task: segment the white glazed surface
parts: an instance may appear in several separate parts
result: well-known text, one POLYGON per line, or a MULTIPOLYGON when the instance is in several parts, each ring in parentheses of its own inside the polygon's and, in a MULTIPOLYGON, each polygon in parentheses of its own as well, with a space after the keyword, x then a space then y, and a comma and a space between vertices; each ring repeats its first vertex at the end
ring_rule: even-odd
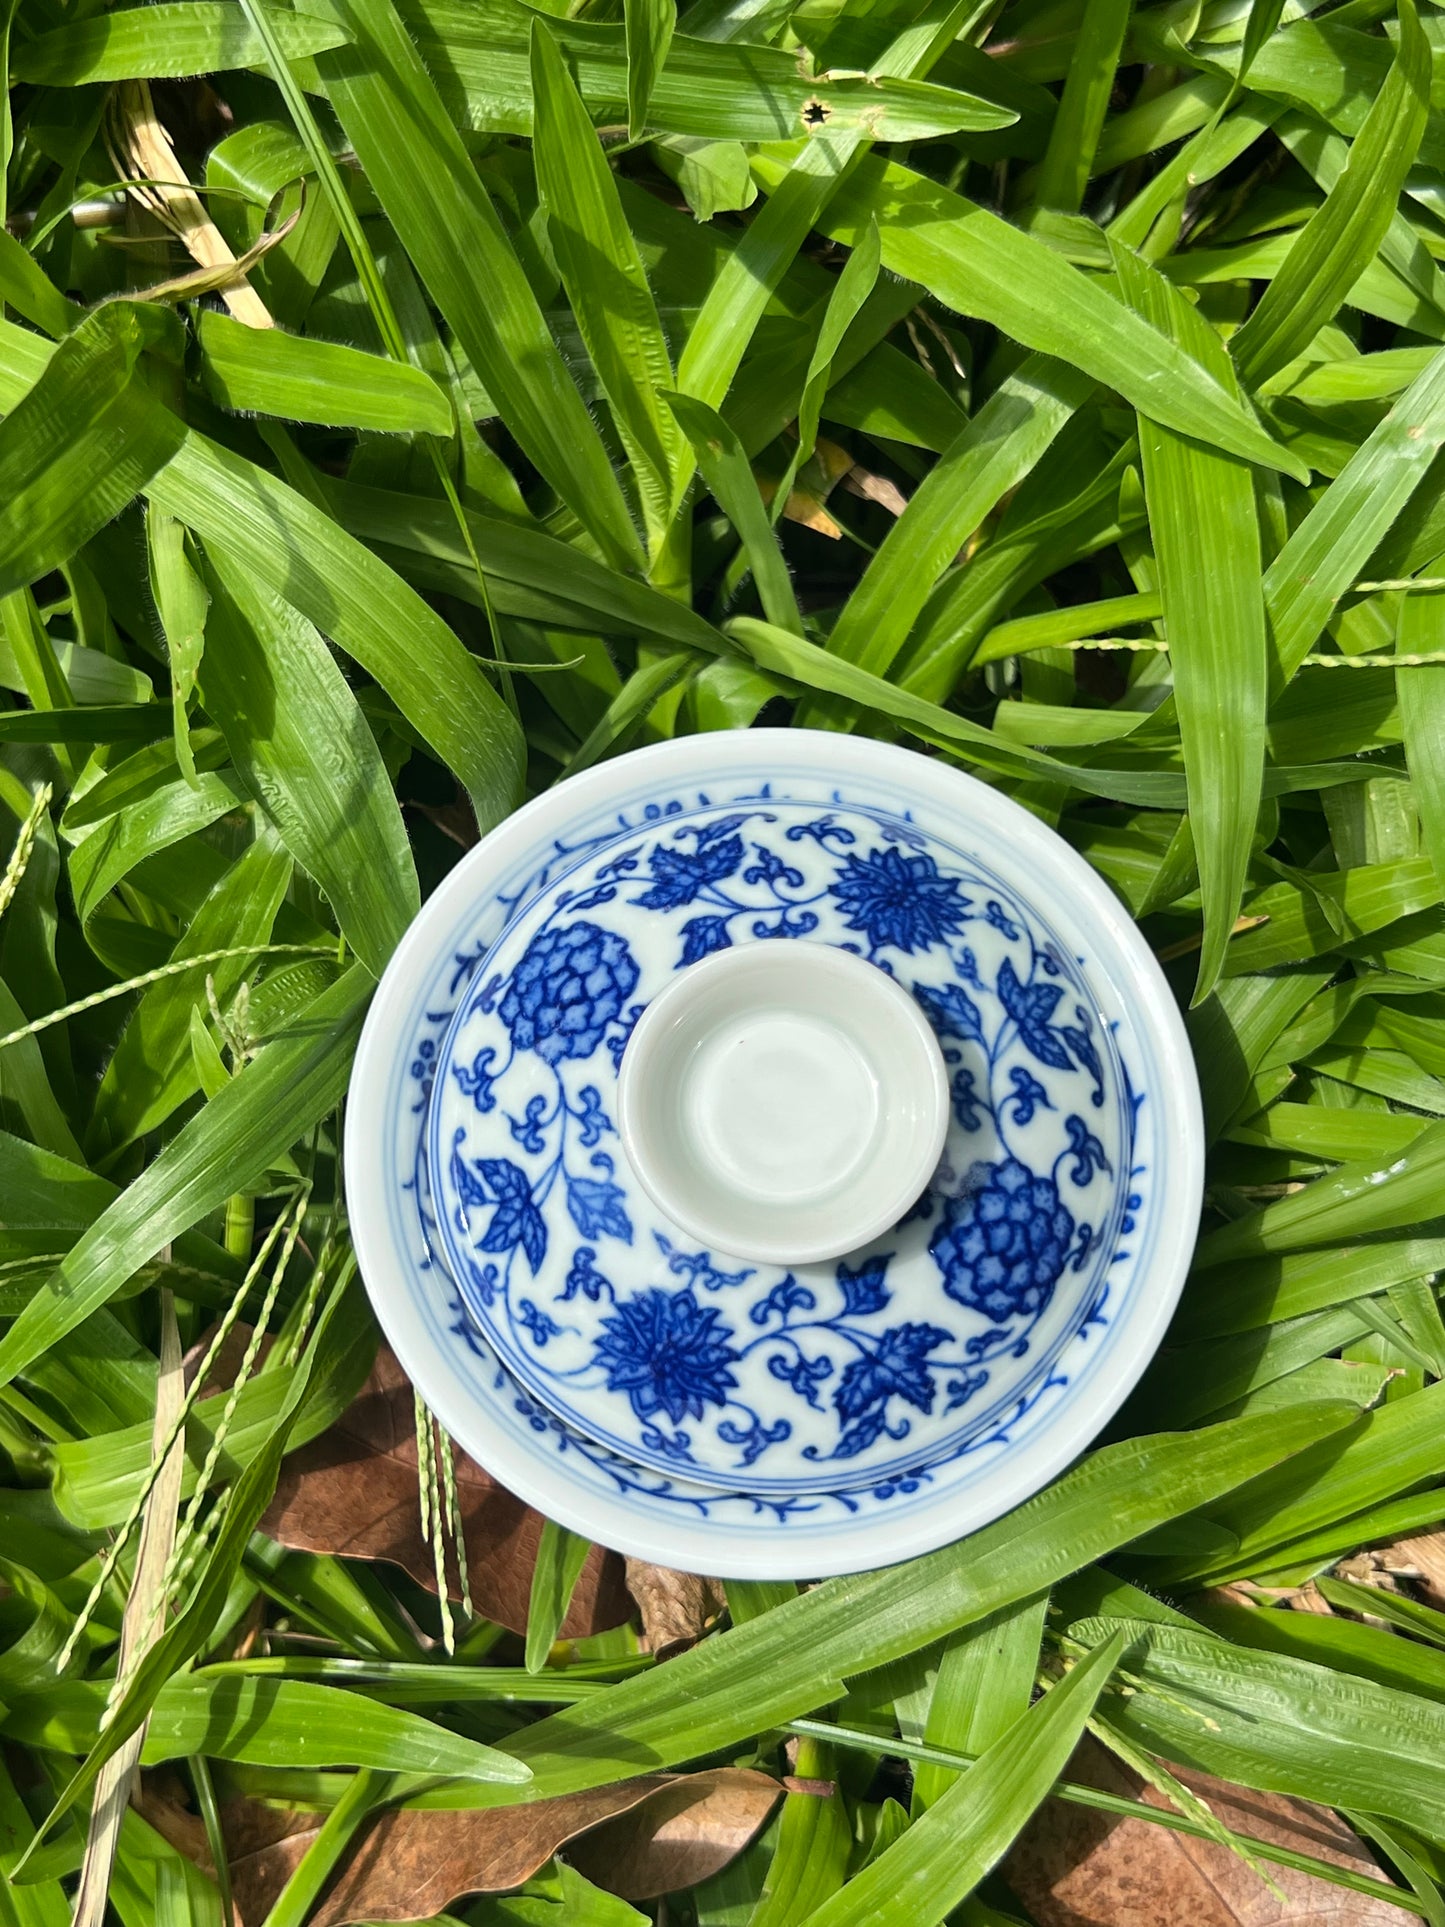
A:
POLYGON ((889 975, 848 953, 823 944, 758 943, 717 953, 677 974, 640 1017, 624 1051, 618 1085, 618 1128, 627 1162, 658 1208, 695 1239, 729 1256, 787 1266, 844 1258, 892 1228, 920 1196, 942 1157, 949 1118, 949 1088, 942 1052, 921 1008, 889 975))
POLYGON ((348 1197, 361 1264, 388 1337, 434 1410, 461 1444, 522 1497, 577 1530, 642 1557, 742 1576, 823 1576, 905 1557, 968 1532, 1027 1496, 1076 1455, 1121 1401, 1152 1353, 1173 1308, 1192 1246, 1202 1174, 1202 1131, 1192 1064, 1176 1010, 1157 968, 1113 895, 1061 841, 996 792, 912 752, 802 732, 758 732, 676 742, 616 760, 526 807, 469 856, 433 896, 392 962, 368 1017, 353 1082, 345 1161, 348 1197), (864 1490, 831 1483, 785 1497, 713 1491, 698 1481, 649 1473, 574 1436, 518 1391, 474 1332, 418 1228, 417 1133, 435 1053, 471 970, 523 904, 585 848, 667 818, 659 796, 714 802, 764 792, 846 801, 912 811, 921 825, 975 851, 1049 915, 1087 965, 1089 984, 1138 1098, 1130 1213, 1101 1301, 1051 1362, 1047 1377, 1025 1401, 947 1461, 896 1468, 864 1490))

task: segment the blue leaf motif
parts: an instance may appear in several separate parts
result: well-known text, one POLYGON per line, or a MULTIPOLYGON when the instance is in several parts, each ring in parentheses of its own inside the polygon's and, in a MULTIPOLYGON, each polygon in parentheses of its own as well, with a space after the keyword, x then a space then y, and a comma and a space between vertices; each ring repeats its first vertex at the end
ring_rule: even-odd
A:
POLYGON ((492 1201, 482 1182, 471 1170, 462 1157, 459 1150, 454 1148, 450 1163, 452 1182, 463 1205, 470 1206, 479 1206, 492 1201))
POLYGON ((960 1066, 954 1073, 951 1083, 951 1096, 954 1115, 963 1130, 972 1132, 980 1128, 979 1100, 974 1073, 968 1066, 960 1066))
POLYGON ((1101 1107, 1104 1100, 1103 1075, 1099 1057, 1087 1028, 1087 1016, 1082 1007, 1076 1006, 1075 1014, 1079 1021, 1078 1025, 1061 1027, 1060 1034, 1081 1064, 1090 1074, 1096 1086, 1091 1100, 1096 1107, 1101 1107))
POLYGON ((978 1007, 958 983, 938 987, 916 986, 915 995, 933 1027, 940 1034, 982 1041, 982 1023, 978 1007))
POLYGON ((881 1409, 895 1393, 924 1414, 931 1412, 934 1393, 933 1375, 925 1360, 928 1353, 949 1340, 948 1331, 928 1324, 911 1322, 886 1331, 874 1349, 847 1366, 834 1399, 835 1407, 847 1422, 861 1417, 876 1405, 881 1409))
POLYGON ((683 947, 681 965, 689 965, 709 955, 732 946, 732 941, 726 917, 719 915, 705 915, 691 919, 682 926, 683 947))
POLYGON ((744 847, 740 836, 729 835, 706 842, 699 841, 699 847, 692 853, 660 844, 653 847, 649 860, 651 885, 636 901, 640 907, 659 910, 675 909, 692 902, 705 888, 733 874, 744 859, 744 847))
POLYGON ((589 1239, 609 1235, 625 1243, 632 1243, 633 1227, 623 1205, 625 1193, 619 1185, 603 1180, 569 1176, 567 1180, 566 1199, 569 1213, 582 1236, 589 1239))
POLYGON ((1073 1069, 1068 1051, 1049 1021, 1062 992, 1060 986, 1041 984, 1022 985, 1015 972, 1011 960, 1005 957, 998 974, 998 994, 1005 1009, 1017 1024, 1023 1042, 1039 1061, 1062 1070, 1073 1069))
POLYGON ((1002 904, 996 899, 991 898, 987 900, 986 913, 987 922, 1009 940, 1017 940, 1021 934, 1020 930, 1007 915, 1002 904))
POLYGON ((530 1186, 526 1173, 507 1159, 478 1160, 477 1168, 496 1200, 496 1208, 479 1245, 480 1250, 505 1254, 521 1244, 534 1276, 539 1269, 547 1250, 547 1229, 541 1214, 532 1202, 530 1186))
POLYGON ((841 1260, 836 1267, 836 1279, 843 1296, 843 1311, 846 1316, 861 1316, 879 1312, 890 1302, 891 1295, 885 1284, 886 1269, 892 1257, 891 1253, 869 1257, 859 1269, 854 1270, 841 1260))

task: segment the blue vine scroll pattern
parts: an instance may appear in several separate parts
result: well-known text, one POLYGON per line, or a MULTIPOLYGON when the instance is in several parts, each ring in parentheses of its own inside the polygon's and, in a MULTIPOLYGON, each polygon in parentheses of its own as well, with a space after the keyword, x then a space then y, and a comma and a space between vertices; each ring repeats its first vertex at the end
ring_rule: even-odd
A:
POLYGON ((738 805, 662 809, 643 830, 588 852, 521 912, 471 980, 441 1051, 429 1149, 444 1254, 482 1334, 539 1407, 633 1465, 759 1495, 887 1485, 988 1436, 1047 1379, 1063 1347, 1101 1308, 1131 1199, 1133 1097, 1079 967, 1026 905, 983 865, 926 836, 906 818, 842 803, 826 808, 763 796, 738 805), (873 1247, 838 1263, 780 1270, 689 1249, 632 1180, 616 1137, 611 1090, 633 1024, 673 972, 737 943, 779 939, 835 943, 890 973, 915 996, 938 1034, 951 1077, 953 1119, 942 1165, 912 1213, 873 1247))

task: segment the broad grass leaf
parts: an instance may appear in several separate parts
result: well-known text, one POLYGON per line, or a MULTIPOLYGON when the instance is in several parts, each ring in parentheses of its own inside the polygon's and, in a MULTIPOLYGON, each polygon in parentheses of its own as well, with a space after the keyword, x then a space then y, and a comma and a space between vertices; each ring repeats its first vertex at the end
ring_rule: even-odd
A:
POLYGON ((38 381, 9 411, 0 427, 0 494, 8 505, 0 542, 0 595, 8 595, 64 561, 125 506, 178 449, 185 433, 179 418, 158 407, 136 369, 151 332, 135 309, 113 305, 88 318, 54 351, 38 381))
MULTIPOLYGON (((1110 1703, 1109 1716, 1130 1739, 1185 1766, 1213 1773, 1238 1784, 1394 1817, 1433 1836, 1438 1833, 1445 1788, 1440 1733, 1445 1730, 1445 1705, 1278 1653, 1239 1648, 1208 1634, 1152 1624, 1137 1629, 1125 1661, 1141 1685, 1134 1695, 1110 1703)), ((1076 1623, 1075 1635, 1089 1640, 1117 1623, 1106 1619, 1076 1623)))
POLYGON ((811 1927, 885 1927, 900 1916, 933 1919, 953 1909, 998 1862, 1064 1768, 1124 1647, 1124 1635, 1112 1633, 988 1748, 969 1771, 944 1790, 905 1833, 807 1918, 811 1927))
MULTIPOLYGON (((1193 1002, 1206 998, 1219 975, 1237 916, 1249 868, 1264 768, 1267 653, 1264 607, 1260 591, 1261 551, 1254 483, 1250 470, 1141 416, 1138 434, 1189 794, 1189 813, 1203 899, 1204 938, 1193 1002)), ((1223 344, 1180 295, 1127 249, 1115 247, 1114 260, 1126 301, 1152 325, 1187 351, 1241 402, 1223 344)))
MULTIPOLYGON (((266 50, 239 10, 225 0, 161 0, 157 6, 121 7, 11 45, 10 76, 39 85, 65 87, 135 78, 176 78, 264 64, 266 50)), ((269 10, 274 31, 288 56, 298 59, 343 43, 345 34, 329 21, 303 11, 278 7, 269 10)))
MULTIPOLYGON (((1029 1708, 1033 1695, 1043 1639, 1047 1595, 1041 1594, 1003 1608, 953 1635, 944 1645, 929 1700, 922 1738, 928 1745, 968 1755, 980 1756, 1007 1733, 1029 1708)), ((912 1808, 915 1815, 933 1804, 959 1777, 945 1768, 921 1762, 915 1767, 912 1808)))
POLYGON ((202 352, 201 382, 211 397, 227 409, 298 421, 392 433, 410 432, 450 437, 453 426, 452 410, 444 392, 422 370, 338 343, 252 329, 216 311, 200 315, 197 330, 202 352))
MULTIPOLYGON (((88 1142, 92 1155, 102 1155, 161 1125, 196 1090, 189 1038, 192 1011, 206 1011, 208 977, 223 1009, 259 960, 239 956, 169 977, 147 988, 130 1016, 97 1092, 88 1142)), ((241 854, 206 898, 175 947, 173 960, 223 949, 266 944, 292 876, 292 863, 279 839, 266 832, 241 854)))
MULTIPOLYGON (((224 549, 259 582, 289 602, 371 673, 469 790, 481 825, 488 827, 515 806, 520 785, 522 746, 518 725, 453 632, 405 583, 303 496, 261 468, 193 431, 186 431, 180 450, 146 490, 151 500, 201 535, 213 550, 224 549)), ((50 355, 44 343, 12 324, 0 321, 0 405, 12 409, 38 379, 50 355)))
MULTIPOLYGON (((1209 1280, 1198 1292, 1187 1289, 1172 1329, 1179 1338, 1202 1338, 1252 1330, 1384 1290, 1389 1286, 1445 1268, 1445 1239, 1413 1238, 1287 1254, 1232 1266, 1226 1275, 1209 1280)), ((1325 1108, 1310 1106, 1317 1115, 1325 1108)))
POLYGON ((151 506, 146 514, 146 538, 151 592, 162 624, 170 666, 174 748, 177 762, 189 781, 197 775, 189 734, 188 710, 203 650, 209 597, 186 552, 186 533, 176 519, 151 506))
POLYGON ((673 384, 672 363, 653 295, 600 144, 553 36, 540 20, 532 31, 533 90, 540 105, 534 155, 550 241, 572 309, 631 461, 654 555, 671 521, 676 487, 686 456, 686 443, 661 397, 673 384))
POLYGON ((1382 1169, 1374 1159, 1343 1165, 1325 1178, 1207 1235, 1200 1245, 1196 1262, 1202 1267, 1267 1253, 1336 1243, 1365 1233, 1405 1228, 1436 1214, 1431 1208, 1445 1163, 1445 1123, 1428 1123, 1408 1149, 1382 1169))
POLYGON ((409 256, 518 442, 612 562, 624 568, 641 561, 640 545, 607 453, 554 344, 538 303, 501 221, 391 0, 318 0, 352 43, 318 57, 330 100, 409 256))
MULTIPOLYGON (((1057 357, 1121 393, 1141 411, 1168 427, 1239 457, 1304 479, 1298 458, 1275 442, 1194 360, 1117 302, 1045 244, 1014 228, 995 214, 902 166, 864 157, 838 190, 820 219, 824 233, 853 246, 870 217, 878 223, 884 267, 928 288, 949 308, 990 322, 1027 347, 1057 357)), ((777 185, 777 164, 760 156, 753 170, 766 189, 777 185)))
POLYGON ((420 906, 419 886, 402 816, 369 724, 316 628, 281 599, 258 588, 222 548, 210 570, 212 647, 203 669, 206 706, 226 735, 238 772, 273 822, 289 851, 322 888, 352 949, 377 977, 420 906))
POLYGON ((811 1738, 799 1738, 793 1776, 799 1783, 820 1782, 816 1789, 802 1784, 788 1793, 780 1817, 775 1844, 755 1909, 748 1915, 748 1927, 790 1927, 790 1923, 806 1918, 845 1883, 853 1842, 848 1805, 837 1783, 834 1756, 825 1745, 811 1738), (821 1790, 831 1781, 831 1791, 821 1790))
POLYGON ((1396 60, 1358 135, 1347 166, 1317 212, 1296 237, 1285 262, 1230 346, 1244 384, 1252 389, 1292 360, 1332 317, 1382 243, 1407 174, 1414 161, 1429 111, 1430 51, 1412 0, 1399 0, 1400 33, 1396 60))
MULTIPOLYGON (((888 675, 934 587, 996 505, 1036 466, 1075 411, 1087 400, 1095 384, 1066 366, 1032 355, 999 388, 946 451, 912 497, 868 567, 829 636, 829 651, 880 675, 888 675)), ((814 720, 837 711, 812 711, 814 720)))
POLYGON ((745 451, 733 430, 712 408, 688 393, 670 394, 668 404, 691 444, 704 480, 740 539, 769 623, 800 638, 804 628, 789 574, 745 451))
MULTIPOLYGON (((1437 876, 1445 890, 1445 765, 1439 748, 1445 736, 1445 666, 1401 666, 1394 672, 1414 798, 1419 812, 1423 842, 1437 876)), ((1401 604, 1396 645, 1400 655, 1445 656, 1445 598, 1438 593, 1418 592, 1407 595, 1401 604)))
POLYGON ((303 1020, 257 1055, 229 1086, 199 1112, 147 1168, 88 1228, 43 1288, 34 1295, 0 1341, 0 1375, 7 1384, 29 1362, 119 1290, 145 1262, 236 1191, 257 1180, 271 1162, 331 1109, 344 1090, 365 1004, 374 980, 357 964, 310 1007, 303 1020))
POLYGON ((1013 1513, 971 1537, 967 1562, 952 1547, 884 1571, 826 1583, 742 1626, 702 1642, 645 1678, 622 1683, 585 1706, 548 1718, 507 1743, 536 1769, 538 1796, 592 1786, 700 1755, 842 1696, 842 1680, 906 1655, 1021 1598, 1025 1598, 1156 1526, 1215 1498, 1349 1421, 1353 1407, 1333 1405, 1240 1421, 1182 1436, 1129 1441, 1097 1452, 1013 1513))
POLYGON ((588 1539, 544 1518, 536 1554, 527 1609, 525 1663, 528 1673, 538 1673, 544 1668, 570 1604, 572 1596, 591 1548, 588 1539))
MULTIPOLYGON (((822 104, 825 133, 848 131, 887 140, 1005 127, 1015 119, 1014 111, 967 88, 941 87, 884 76, 807 77, 794 53, 747 40, 737 44, 677 32, 652 89, 647 113, 649 132, 703 138, 787 143, 814 132, 809 106, 822 104)), ((476 132, 529 134, 534 130, 528 48, 533 13, 517 0, 403 0, 402 15, 436 80, 455 123, 476 132)), ((627 125, 629 73, 624 26, 553 17, 547 23, 568 58, 590 117, 602 126, 627 125)))
POLYGON ((1278 676, 1288 681, 1316 643, 1340 600, 1357 579, 1430 468, 1445 438, 1445 351, 1434 355, 1403 395, 1311 507, 1264 573, 1263 588, 1272 633, 1278 676))
POLYGON ((775 522, 784 511, 800 468, 814 453, 825 394, 832 376, 833 361, 848 330, 877 283, 881 257, 876 230, 869 229, 846 261, 829 296, 822 324, 809 363, 796 418, 797 445, 773 494, 772 515, 775 522))
MULTIPOLYGON (((677 24, 677 12, 672 0, 624 0, 625 43, 627 58, 627 127, 629 140, 640 140, 646 127, 649 104, 659 76, 662 72, 677 24)), ((545 121, 545 109, 540 112, 536 130, 540 138, 545 121)), ((534 85, 534 102, 541 103, 534 85)))
POLYGON ((1081 206, 1116 79, 1117 70, 1132 10, 1132 0, 1088 0, 1082 15, 1060 101, 1033 187, 1038 201, 1045 208, 1076 212, 1081 206))

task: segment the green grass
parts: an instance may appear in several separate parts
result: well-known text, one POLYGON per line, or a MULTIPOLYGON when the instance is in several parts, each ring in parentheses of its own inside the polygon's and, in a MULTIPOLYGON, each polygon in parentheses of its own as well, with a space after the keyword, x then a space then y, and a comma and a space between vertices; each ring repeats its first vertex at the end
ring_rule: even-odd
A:
POLYGON ((1024 1921, 1005 1856, 1049 1789, 1372 1893, 1445 1923, 1445 1617, 1407 1586, 1384 1610, 1337 1562, 1445 1519, 1445 635, 1445 119, 1430 103, 1445 13, 1404 0, 1169 0, 571 0, 164 0, 0 0, 9 85, 0 259, 0 1111, 0 1916, 0 1927, 87 1926, 220 1927, 224 1887, 122 1800, 137 1751, 215 1854, 225 1803, 242 1795, 325 1818, 266 1919, 303 1927, 376 1813, 501 1807, 666 1770, 737 1764, 811 1779, 727 1869, 633 1913, 559 1861, 511 1900, 456 1898, 450 1921, 779 1927, 1024 1921), (763 720, 885 736, 964 766, 1057 826, 1128 904, 1190 1014, 1212 1142, 1200 1251, 1170 1340, 1101 1447, 1015 1514, 913 1565, 814 1587, 734 1585, 727 1616, 686 1653, 649 1667, 628 1630, 554 1644, 586 1547, 548 1527, 525 1634, 438 1609, 397 1566, 283 1553, 258 1532, 285 1456, 345 1410, 375 1350, 336 1181, 349 1065, 370 990, 411 918, 471 837, 562 777, 638 743, 763 720), (1230 1835, 1200 1806, 1145 1807, 1067 1777, 1084 1723, 1166 1791, 1169 1762, 1339 1809, 1379 1864, 1362 1875, 1230 1835), (237 1320, 259 1337, 190 1421, 176 1356, 237 1320), (1244 1601, 1317 1578, 1331 1617, 1244 1601))

